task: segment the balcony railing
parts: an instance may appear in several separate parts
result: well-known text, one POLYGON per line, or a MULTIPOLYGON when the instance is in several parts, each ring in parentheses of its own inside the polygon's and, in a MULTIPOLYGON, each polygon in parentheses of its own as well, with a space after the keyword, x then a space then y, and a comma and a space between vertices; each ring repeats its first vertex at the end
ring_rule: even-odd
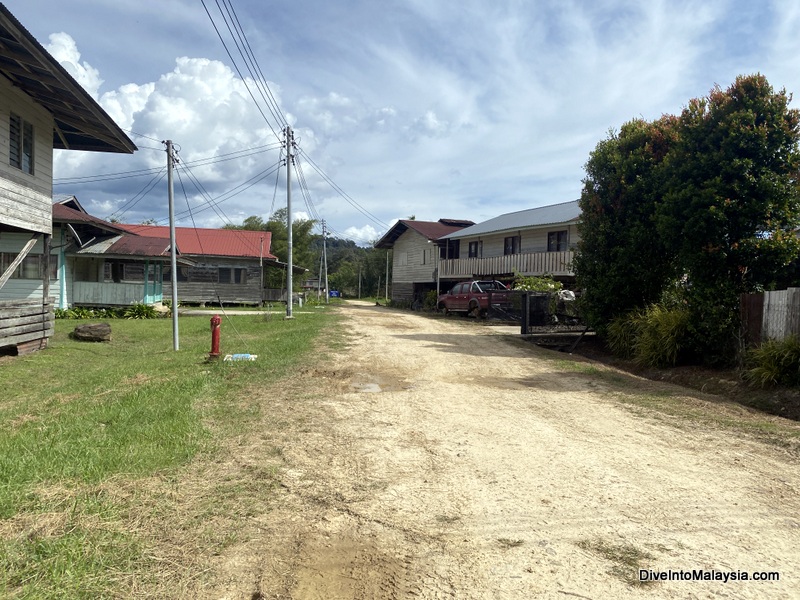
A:
POLYGON ((137 303, 153 304, 163 299, 161 282, 119 283, 102 283, 74 281, 71 302, 80 305, 111 306, 124 306, 137 303))
POLYGON ((555 276, 572 276, 571 264, 573 257, 573 251, 562 251, 558 252, 542 252, 478 258, 442 259, 439 264, 440 277, 455 278, 470 278, 474 276, 486 277, 513 273, 517 273, 528 276, 539 276, 547 274, 555 276))

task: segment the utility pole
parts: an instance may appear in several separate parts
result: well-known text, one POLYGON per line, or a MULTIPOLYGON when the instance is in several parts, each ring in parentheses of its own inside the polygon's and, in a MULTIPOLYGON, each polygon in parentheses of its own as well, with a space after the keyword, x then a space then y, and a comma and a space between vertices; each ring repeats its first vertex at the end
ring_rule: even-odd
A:
POLYGON ((168 188, 169 220, 170 222, 170 252, 172 304, 173 344, 174 351, 179 351, 178 309, 177 276, 177 254, 174 209, 173 176, 174 159, 173 154, 173 145, 171 140, 166 140, 168 188))
POLYGON ((387 248, 386 257, 386 267, 385 290, 385 301, 388 303, 389 298, 388 293, 389 265, 389 251, 387 248))
POLYGON ((260 306, 263 307, 264 305, 264 282, 263 259, 263 245, 264 239, 263 234, 260 239, 260 258, 259 262, 260 268, 260 306))
POLYGON ((361 297, 361 277, 362 273, 361 269, 362 269, 361 263, 359 263, 358 287, 358 298, 360 301, 361 297))
POLYGON ((287 125, 285 129, 286 156, 287 200, 287 296, 286 319, 293 319, 292 308, 293 276, 293 243, 292 220, 291 197, 291 168, 293 160, 293 133, 291 127, 287 125))
POLYGON ((324 264, 325 280, 326 302, 327 305, 329 302, 330 292, 328 288, 328 276, 327 253, 327 233, 326 224, 325 220, 322 220, 323 238, 323 252, 324 264))
POLYGON ((322 282, 323 257, 323 253, 320 254, 320 259, 318 273, 318 290, 317 298, 318 302, 321 298, 322 282))

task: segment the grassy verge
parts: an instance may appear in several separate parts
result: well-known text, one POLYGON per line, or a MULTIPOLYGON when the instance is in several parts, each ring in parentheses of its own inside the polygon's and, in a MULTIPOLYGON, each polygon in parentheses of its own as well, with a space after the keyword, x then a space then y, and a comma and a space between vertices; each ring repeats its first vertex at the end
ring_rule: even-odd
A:
MULTIPOLYGON (((321 333, 334 325, 335 317, 325 310, 299 315, 291 321, 256 314, 229 317, 222 322, 222 353, 256 353, 256 362, 205 362, 210 346, 209 317, 181 317, 179 352, 172 351, 172 320, 112 320, 113 342, 96 344, 76 342, 67 337, 78 321, 58 320, 49 350, 0 362, 0 597, 95 598, 132 596, 151 585, 168 557, 154 549, 154 527, 175 531, 168 521, 177 519, 188 532, 177 542, 197 545, 225 543, 219 539, 203 541, 203 522, 226 507, 226 494, 241 494, 241 482, 211 481, 192 501, 192 515, 179 515, 176 506, 182 502, 179 482, 187 469, 203 471, 202 465, 213 461, 229 437, 239 435, 263 416, 264 402, 243 402, 249 391, 274 383, 305 364, 321 333)), ((273 470, 268 464, 256 478, 269 482, 273 470)))

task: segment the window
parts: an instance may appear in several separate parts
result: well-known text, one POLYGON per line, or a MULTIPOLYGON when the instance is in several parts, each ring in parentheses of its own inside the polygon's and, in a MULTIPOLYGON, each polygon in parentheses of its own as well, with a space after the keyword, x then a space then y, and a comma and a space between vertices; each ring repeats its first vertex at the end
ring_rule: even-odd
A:
MULTIPOLYGON (((176 282, 185 282, 189 281, 189 272, 190 268, 186 267, 178 266, 176 273, 176 282)), ((162 282, 171 282, 171 275, 170 266, 164 266, 162 274, 162 282)))
POLYGON ((24 172, 33 175, 33 169, 34 160, 33 149, 33 126, 19 116, 11 113, 10 118, 9 151, 9 164, 13 167, 20 169, 24 172))
POLYGON ((126 263, 122 265, 123 267, 123 280, 128 281, 140 282, 145 282, 145 272, 143 264, 126 263))
POLYGON ((246 269, 242 268, 219 268, 219 275, 218 282, 224 284, 242 284, 246 283, 246 269))
POLYGON ((440 259, 458 259, 460 250, 460 240, 448 240, 446 244, 440 246, 440 259))
MULTIPOLYGON (((17 267, 11 276, 12 279, 41 279, 44 271, 44 255, 40 254, 28 254, 17 267)), ((14 253, 2 253, 0 256, 0 276, 12 263, 18 256, 14 253)), ((58 280, 58 260, 56 256, 51 256, 49 278, 52 280, 58 280)))
POLYGON ((513 236, 504 238, 504 255, 518 254, 520 250, 520 236, 513 236))
POLYGON ((567 229, 562 231, 548 232, 548 252, 566 251, 568 248, 568 233, 567 229))
POLYGON ((475 241, 473 242, 469 242, 468 255, 470 258, 475 257, 480 257, 482 254, 482 241, 475 241))
POLYGON ((408 253, 406 252, 402 252, 400 253, 399 254, 399 266, 407 266, 408 264, 408 253))

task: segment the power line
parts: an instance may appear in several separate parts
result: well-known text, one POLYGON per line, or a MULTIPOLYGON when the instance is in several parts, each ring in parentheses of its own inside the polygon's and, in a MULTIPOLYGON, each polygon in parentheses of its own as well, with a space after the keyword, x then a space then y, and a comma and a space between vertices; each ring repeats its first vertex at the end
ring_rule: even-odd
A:
MULTIPOLYGON (((262 96, 271 108, 271 113, 274 108, 273 116, 277 115, 281 116, 279 120, 282 126, 289 126, 288 120, 282 112, 270 88, 252 49, 233 5, 232 0, 228 0, 227 2, 226 9, 232 21, 236 22, 236 32, 243 46, 247 51, 246 53, 257 72, 260 77, 256 77, 248 65, 248 69, 262 92, 262 96), (264 98, 264 90, 268 98, 264 98)), ((248 59, 243 55, 246 63, 248 59)), ((223 4, 226 4, 226 0, 223 0, 223 4)), ((217 4, 219 8, 218 0, 217 4)))
POLYGON ((302 148, 298 151, 309 163, 314 169, 334 190, 356 209, 381 227, 388 229, 389 226, 367 210, 359 204, 335 183, 308 155, 302 148))
POLYGON ((167 170, 165 166, 135 195, 110 215, 109 214, 109 219, 115 217, 121 218, 124 213, 130 210, 154 188, 167 174, 167 170))
MULTIPOLYGON (((242 26, 233 4, 233 0, 214 0, 231 38, 262 99, 275 121, 283 128, 290 126, 269 86, 242 26)), ((311 165, 323 179, 329 185, 343 198, 358 211, 382 228, 389 228, 386 224, 353 199, 320 168, 299 146, 295 156, 304 155, 311 165)), ((275 136, 280 140, 278 134, 262 109, 260 104, 242 72, 211 14, 204 0, 200 0, 221 43, 257 108, 275 136)), ((315 221, 321 221, 320 216, 313 202, 307 182, 301 166, 296 160, 295 169, 307 209, 315 221)))
MULTIPOLYGON (((211 14, 205 4, 205 0, 200 0, 221 42, 233 65, 260 113, 275 137, 280 141, 281 139, 272 124, 266 116, 242 73, 231 53, 211 14)), ((273 118, 280 123, 282 121, 273 112, 273 118)), ((230 32, 230 25, 228 27, 230 32)), ((226 26, 228 25, 226 20, 226 26)))
MULTIPOLYGON (((140 177, 141 176, 150 175, 161 171, 164 167, 154 167, 156 168, 84 176, 60 178, 53 180, 54 185, 78 185, 96 182, 140 177)), ((185 163, 194 166, 203 166, 221 163, 262 153, 266 151, 279 149, 280 145, 273 143, 246 149, 239 150, 228 153, 196 159, 185 163)))

